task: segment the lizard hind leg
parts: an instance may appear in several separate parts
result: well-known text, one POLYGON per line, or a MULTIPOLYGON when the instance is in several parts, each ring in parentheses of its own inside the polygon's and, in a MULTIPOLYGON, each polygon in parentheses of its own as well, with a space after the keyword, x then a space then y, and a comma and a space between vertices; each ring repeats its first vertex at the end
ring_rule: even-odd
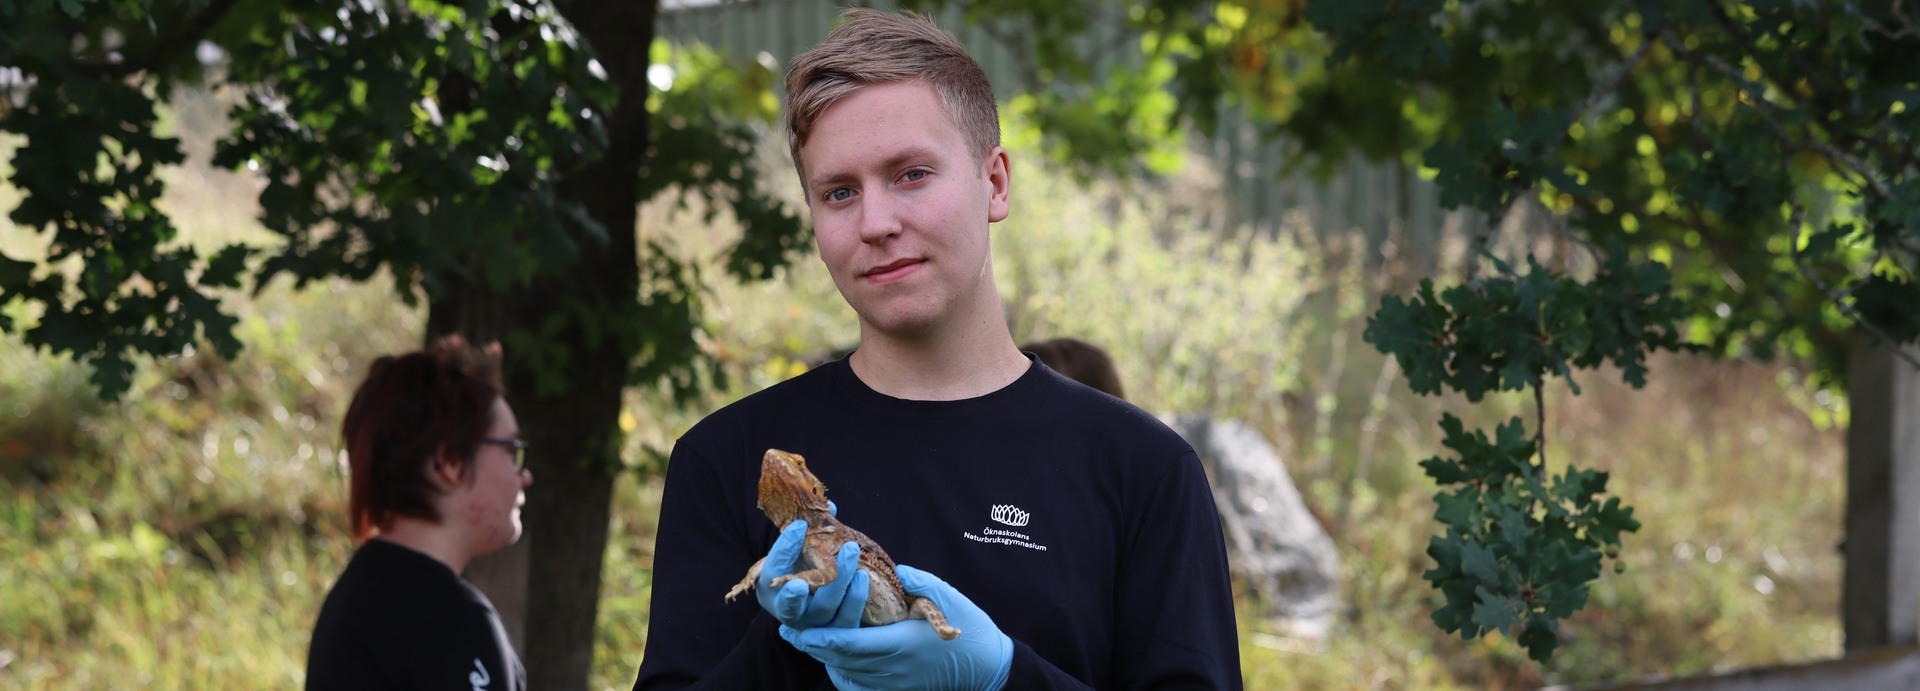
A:
POLYGON ((952 640, 959 636, 961 631, 950 624, 944 615, 934 604, 931 600, 923 597, 912 597, 909 607, 911 613, 910 618, 921 618, 927 620, 937 634, 944 640, 952 640))
POLYGON ((764 558, 755 562, 749 569, 745 577, 738 583, 731 588, 725 597, 725 601, 730 602, 743 593, 753 588, 762 569, 765 560, 764 558))

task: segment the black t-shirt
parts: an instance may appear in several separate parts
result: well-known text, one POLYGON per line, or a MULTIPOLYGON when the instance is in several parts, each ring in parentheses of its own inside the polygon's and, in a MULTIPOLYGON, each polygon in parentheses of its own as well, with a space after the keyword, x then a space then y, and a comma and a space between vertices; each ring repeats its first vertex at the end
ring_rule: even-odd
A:
POLYGON ((1016 382, 985 396, 952 402, 893 399, 868 387, 840 360, 764 390, 709 416, 677 441, 668 467, 657 542, 648 638, 635 689, 831 689, 822 666, 777 637, 777 623, 751 596, 724 603, 724 595, 769 548, 779 531, 755 506, 761 456, 771 447, 802 454, 839 508, 838 518, 876 540, 897 562, 921 568, 945 580, 983 609, 1015 644, 1008 689, 1099 688, 1104 689, 1239 688, 1241 684, 1234 613, 1220 524, 1203 470, 1189 445, 1147 412, 1034 364, 1016 382))
POLYGON ((323 603, 310 645, 305 688, 309 691, 354 690, 359 691, 400 690, 523 691, 527 678, 494 608, 485 596, 442 563, 422 553, 379 539, 370 539, 359 548, 323 603))

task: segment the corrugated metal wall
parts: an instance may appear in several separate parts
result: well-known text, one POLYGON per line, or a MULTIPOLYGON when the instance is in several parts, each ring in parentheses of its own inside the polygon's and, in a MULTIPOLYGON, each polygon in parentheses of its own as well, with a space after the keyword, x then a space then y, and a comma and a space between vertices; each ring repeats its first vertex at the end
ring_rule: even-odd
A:
MULTIPOLYGON (((1246 118, 1224 117, 1219 136, 1196 147, 1221 174, 1228 192, 1230 232, 1276 233, 1289 213, 1303 213, 1312 229, 1324 237, 1355 231, 1365 237, 1370 248, 1382 248, 1389 239, 1395 241, 1398 255, 1418 269, 1431 267, 1452 215, 1455 229, 1466 216, 1441 210, 1434 186, 1400 164, 1374 164, 1355 157, 1324 183, 1303 172, 1281 176, 1286 156, 1283 142, 1263 142, 1256 128, 1246 118)), ((834 0, 686 0, 665 3, 658 34, 669 39, 694 39, 741 58, 757 58, 764 52, 776 65, 819 42, 830 29, 841 8, 852 4, 890 9, 896 4, 890 1, 848 3, 834 0)), ((977 27, 968 26, 954 10, 935 18, 967 44, 998 89, 1022 83, 1015 60, 999 42, 977 27)))

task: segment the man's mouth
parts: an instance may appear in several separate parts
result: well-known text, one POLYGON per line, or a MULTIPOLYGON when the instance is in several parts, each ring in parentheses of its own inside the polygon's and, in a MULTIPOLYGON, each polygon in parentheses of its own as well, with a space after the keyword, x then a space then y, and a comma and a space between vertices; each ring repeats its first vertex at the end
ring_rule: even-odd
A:
POLYGON ((863 277, 878 283, 885 283, 900 279, 912 273, 923 261, 916 259, 902 259, 870 269, 863 273, 863 277))

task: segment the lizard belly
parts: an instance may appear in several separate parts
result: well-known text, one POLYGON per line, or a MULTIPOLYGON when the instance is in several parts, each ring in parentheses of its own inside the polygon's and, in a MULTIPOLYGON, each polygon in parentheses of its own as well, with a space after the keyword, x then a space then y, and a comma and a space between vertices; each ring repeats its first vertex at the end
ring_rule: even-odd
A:
POLYGON ((838 524, 823 522, 822 527, 810 532, 808 549, 803 549, 797 561, 796 571, 817 569, 832 566, 841 546, 848 542, 862 543, 863 549, 858 568, 869 575, 868 600, 862 612, 861 626, 876 626, 889 624, 911 618, 911 610, 905 594, 893 573, 891 561, 881 549, 856 531, 838 524))
POLYGON ((862 626, 876 626, 894 623, 909 618, 909 610, 903 595, 895 589, 886 586, 892 574, 888 573, 885 577, 864 566, 860 569, 869 574, 869 595, 861 620, 862 626))

